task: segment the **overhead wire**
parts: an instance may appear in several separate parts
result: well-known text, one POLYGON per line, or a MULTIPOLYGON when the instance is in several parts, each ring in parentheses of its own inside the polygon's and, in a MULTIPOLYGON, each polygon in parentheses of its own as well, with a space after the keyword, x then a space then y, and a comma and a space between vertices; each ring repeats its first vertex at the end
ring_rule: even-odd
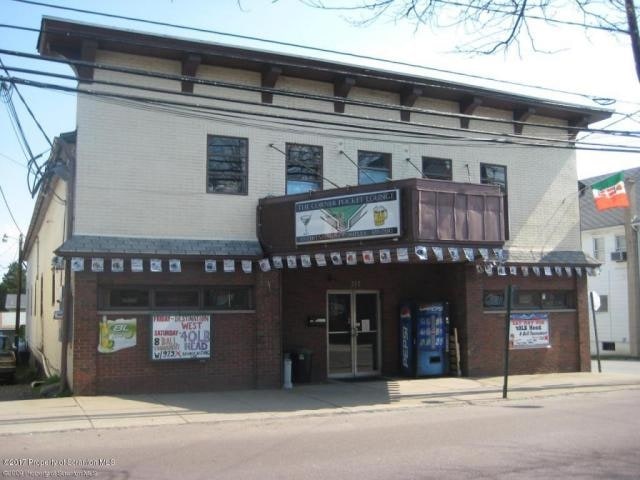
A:
MULTIPOLYGON (((201 85, 212 86, 254 92, 268 93, 305 99, 332 102, 339 101, 350 105, 377 108, 396 112, 402 110, 422 114, 450 118, 476 120, 510 125, 514 124, 523 126, 543 128, 553 130, 600 133, 606 135, 640 137, 640 132, 627 130, 623 131, 577 127, 529 122, 524 122, 506 119, 450 112, 413 107, 409 107, 331 96, 314 94, 271 88, 254 86, 188 76, 106 65, 99 63, 74 60, 68 62, 80 66, 90 66, 95 68, 148 77, 182 81, 189 81, 201 85)), ((181 93, 173 90, 159 89, 154 87, 140 86, 127 83, 93 79, 92 83, 160 92, 166 94, 177 95, 181 93)), ((38 70, 9 67, 9 71, 47 76, 54 78, 75 81, 77 77, 38 70)), ((293 110, 296 108, 256 102, 249 102, 255 105, 268 106, 293 110)), ((228 102, 228 98, 208 96, 204 97, 228 102)), ((203 97, 202 94, 188 93, 189 97, 203 97)), ((246 100, 233 100, 237 103, 248 103, 246 100)), ((11 55, 10 51, 0 49, 0 53, 7 53, 11 55)), ((523 134, 518 134, 517 138, 526 138, 523 134)), ((398 122, 407 125, 412 125, 405 122, 398 122)), ((467 131, 474 131, 469 129, 463 129, 467 131)), ((566 133, 561 136, 566 137, 566 133)))
MULTIPOLYGON (((343 127, 344 123, 305 117, 295 117, 287 115, 279 115, 265 112, 247 111, 217 106, 217 107, 163 99, 155 99, 148 97, 120 94, 94 90, 80 89, 54 84, 49 84, 11 77, 11 81, 40 88, 77 93, 83 95, 117 98, 150 104, 159 104, 173 108, 182 107, 196 111, 201 110, 232 113, 249 114, 255 117, 282 119, 309 123, 313 125, 321 124, 338 126, 343 127)), ((526 142, 510 138, 505 138, 503 133, 500 138, 464 137, 430 132, 421 134, 436 138, 450 138, 463 139, 468 141, 491 142, 495 144, 512 144, 547 148, 592 150, 618 152, 639 152, 638 148, 631 147, 624 145, 615 145, 591 143, 587 145, 575 145, 572 141, 548 140, 542 139, 538 142, 528 141, 526 142)), ((421 132, 408 132, 406 124, 399 121, 374 119, 380 123, 402 124, 402 129, 395 129, 388 127, 376 127, 365 125, 358 125, 359 128, 374 132, 387 132, 417 135, 421 132)), ((333 115, 333 112, 321 112, 310 110, 315 115, 322 114, 333 115)), ((350 116, 354 119, 362 119, 366 121, 372 121, 367 117, 350 116)), ((416 125, 430 129, 435 127, 431 125, 416 125)), ((444 130, 457 130, 454 128, 440 127, 444 130)), ((492 132, 479 132, 484 135, 492 135, 492 132)), ((226 99, 227 102, 235 103, 234 99, 226 99)), ((285 109, 291 110, 290 106, 285 109)))
POLYGON ((17 229, 20 233, 22 235, 23 233, 18 224, 10 207, 6 197, 3 189, 1 185, 0 186, 0 193, 10 216, 10 217, 17 229))
POLYGON ((80 9, 29 0, 12 0, 15 2, 92 15, 147 24, 221 36, 302 49, 306 50, 339 55, 347 57, 380 62, 395 65, 416 68, 424 70, 480 80, 493 82, 545 91, 579 96, 603 105, 610 105, 612 99, 600 96, 546 87, 484 76, 427 66, 413 63, 337 50, 317 47, 291 42, 286 42, 258 37, 236 34, 208 29, 151 20, 84 9, 80 9))

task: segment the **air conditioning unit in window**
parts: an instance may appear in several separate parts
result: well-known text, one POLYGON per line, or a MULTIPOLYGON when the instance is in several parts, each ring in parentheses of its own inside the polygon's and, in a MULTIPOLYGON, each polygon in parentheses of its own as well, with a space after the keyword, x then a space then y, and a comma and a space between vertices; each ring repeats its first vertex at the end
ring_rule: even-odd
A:
POLYGON ((611 252, 611 260, 614 261, 619 262, 623 262, 627 260, 627 252, 625 251, 614 251, 616 252, 611 252))

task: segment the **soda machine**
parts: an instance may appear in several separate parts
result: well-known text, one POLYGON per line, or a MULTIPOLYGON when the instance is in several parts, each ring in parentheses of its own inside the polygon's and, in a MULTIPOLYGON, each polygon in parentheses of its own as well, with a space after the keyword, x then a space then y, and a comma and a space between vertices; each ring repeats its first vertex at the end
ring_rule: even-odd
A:
POLYGON ((401 305, 400 312, 400 329, 401 373, 406 376, 417 377, 446 375, 449 371, 449 344, 448 340, 449 320, 449 310, 447 302, 437 303, 406 303, 401 305))

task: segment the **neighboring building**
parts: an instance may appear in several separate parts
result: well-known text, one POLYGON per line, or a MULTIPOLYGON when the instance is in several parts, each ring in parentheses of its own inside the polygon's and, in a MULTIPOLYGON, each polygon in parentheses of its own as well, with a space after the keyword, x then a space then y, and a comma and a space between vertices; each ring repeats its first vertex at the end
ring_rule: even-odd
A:
POLYGON ((302 348, 312 351, 311 381, 363 375, 399 375, 404 346, 400 333, 400 308, 404 301, 450 302, 451 330, 458 334, 462 375, 474 376, 502 373, 505 332, 505 286, 518 285, 513 309, 537 315, 548 339, 511 352, 511 373, 523 373, 590 370, 585 271, 596 264, 580 250, 578 205, 563 199, 578 194, 574 149, 539 147, 545 137, 572 141, 580 128, 611 115, 608 110, 566 104, 399 73, 265 51, 214 44, 44 18, 38 46, 41 56, 65 58, 79 76, 76 137, 67 133, 56 140, 25 243, 28 268, 30 342, 53 369, 64 372, 76 394, 200 390, 281 386, 283 353, 302 348))
MULTIPOLYGON (((631 197, 631 208, 619 208, 597 211, 589 186, 611 175, 603 175, 583 180, 584 192, 580 199, 580 212, 583 250, 601 263, 600 274, 588 279, 588 289, 597 292, 601 299, 601 307, 596 314, 598 331, 598 340, 601 354, 625 356, 631 355, 636 356, 640 355, 640 339, 638 335, 638 322, 632 304, 638 288, 637 271, 637 233, 631 226, 636 206, 640 204, 640 189, 635 186, 640 179, 640 167, 623 171, 628 192, 631 197)), ((591 353, 596 354, 596 344, 592 318, 590 316, 591 342, 591 353)))
MULTIPOLYGON (((17 306, 17 294, 6 294, 5 306, 5 311, 0 311, 0 334, 10 337, 13 341, 15 334, 16 310, 17 306)), ((26 307, 25 307, 27 299, 25 294, 21 294, 20 316, 19 320, 20 326, 24 326, 26 322, 26 307)))

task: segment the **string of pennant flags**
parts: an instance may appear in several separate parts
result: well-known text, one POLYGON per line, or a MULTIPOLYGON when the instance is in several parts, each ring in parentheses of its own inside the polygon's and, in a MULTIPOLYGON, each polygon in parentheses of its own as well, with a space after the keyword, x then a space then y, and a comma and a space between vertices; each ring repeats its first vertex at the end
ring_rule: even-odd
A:
MULTIPOLYGON (((423 262, 433 258, 439 262, 444 262, 446 253, 452 262, 466 261, 475 262, 477 251, 485 263, 476 265, 477 274, 505 276, 534 276, 541 277, 564 276, 571 277, 574 273, 580 277, 585 273, 589 275, 597 275, 598 268, 575 266, 506 266, 504 250, 500 248, 469 248, 428 246, 415 246, 412 251, 406 247, 386 249, 308 254, 273 256, 261 259, 256 262, 259 269, 265 273, 273 269, 289 269, 318 267, 365 264, 392 264, 394 255, 397 262, 409 262, 411 253, 423 262)), ((241 271, 245 273, 253 273, 254 261, 245 259, 241 260, 231 259, 204 259, 204 271, 211 274, 220 271, 233 274, 239 261, 241 271)), ((179 273, 183 270, 181 259, 166 259, 150 258, 147 271, 179 273)), ((91 257, 88 269, 92 272, 106 272, 105 258, 91 257)), ((125 271, 125 258, 110 258, 110 271, 117 273, 125 271)), ((145 264, 143 258, 130 258, 130 271, 134 273, 144 272, 145 264)), ((85 257, 71 257, 71 271, 80 272, 85 271, 85 257)))

